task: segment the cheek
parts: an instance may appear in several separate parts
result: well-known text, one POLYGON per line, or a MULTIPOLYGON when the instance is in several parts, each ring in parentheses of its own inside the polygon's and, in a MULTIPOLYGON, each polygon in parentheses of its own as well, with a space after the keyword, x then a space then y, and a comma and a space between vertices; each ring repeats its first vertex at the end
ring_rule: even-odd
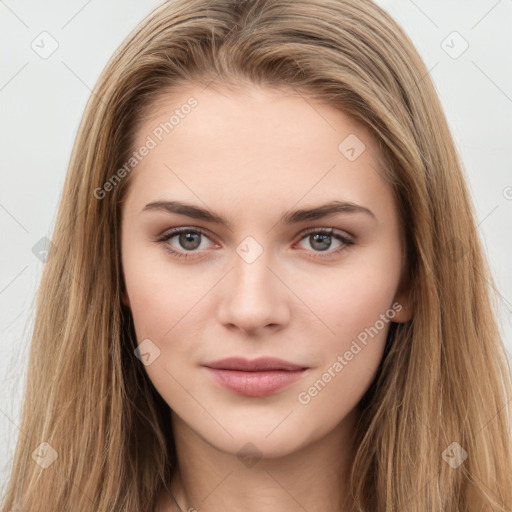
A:
POLYGON ((167 256, 163 248, 132 243, 129 237, 123 242, 123 268, 126 287, 138 340, 146 338, 160 340, 186 312, 186 305, 196 302, 200 291, 190 279, 181 272, 172 269, 167 256))
POLYGON ((322 330, 323 336, 316 336, 320 364, 310 379, 306 381, 297 394, 297 401, 309 417, 314 417, 318 435, 326 432, 340 421, 357 405, 372 382, 382 359, 386 340, 392 320, 397 310, 393 306, 393 302, 396 280, 388 274, 357 272, 353 268, 351 273, 330 282, 328 297, 321 300, 317 298, 315 305, 321 313, 321 319, 334 333, 319 324, 316 331, 322 330))
POLYGON ((357 404, 372 381, 381 361, 389 328, 394 317, 401 307, 393 304, 401 269, 401 253, 397 244, 391 244, 385 250, 362 253, 339 267, 338 271, 326 274, 324 279, 311 280, 309 284, 315 287, 305 286, 301 288, 305 302, 322 322, 314 322, 315 328, 309 333, 318 341, 319 369, 302 390, 303 394, 298 396, 298 402, 304 405, 311 403, 316 415, 327 415, 333 403, 339 404, 339 419, 357 404))
POLYGON ((333 349, 340 350, 348 343, 362 332, 378 323, 377 327, 382 330, 381 315, 394 316, 391 310, 400 276, 401 266, 400 251, 391 247, 388 253, 374 253, 355 257, 335 271, 331 271, 322 276, 307 278, 308 284, 301 287, 301 296, 315 314, 324 323, 325 338, 333 349))
POLYGON ((394 287, 390 287, 387 282, 379 282, 373 279, 366 282, 360 281, 357 286, 350 287, 335 295, 336 299, 331 301, 329 323, 336 335, 337 343, 336 348, 341 351, 349 341, 356 339, 364 339, 364 333, 376 329, 381 332, 389 323, 390 315, 393 316, 392 308, 394 293, 394 287))
MULTIPOLYGON (((199 319, 195 316, 200 309, 193 307, 204 293, 202 283, 195 282, 181 272, 171 269, 165 255, 156 250, 130 250, 129 246, 123 257, 123 267, 137 341, 150 354, 151 360, 145 367, 146 372, 158 391, 167 403, 175 405, 188 404, 188 394, 184 394, 179 382, 187 382, 188 378, 183 363, 194 350, 195 331, 200 324, 199 319)), ((187 389, 195 393, 199 392, 190 384, 187 389)))

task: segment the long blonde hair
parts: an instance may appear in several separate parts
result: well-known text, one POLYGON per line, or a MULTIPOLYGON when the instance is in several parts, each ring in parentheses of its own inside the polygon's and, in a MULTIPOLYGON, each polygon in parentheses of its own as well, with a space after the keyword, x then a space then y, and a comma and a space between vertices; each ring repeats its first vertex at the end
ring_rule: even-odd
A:
POLYGON ((160 5, 133 31, 107 64, 88 103, 74 145, 52 240, 53 244, 40 285, 20 430, 27 434, 19 437, 2 511, 153 512, 157 497, 176 472, 176 457, 168 407, 155 390, 134 353, 137 342, 129 310, 122 304, 123 281, 120 253, 120 212, 131 174, 124 177, 99 198, 97 192, 131 156, 136 129, 154 105, 172 91, 192 83, 235 88, 255 84, 292 87, 295 91, 338 108, 368 126, 378 141, 387 164, 386 173, 396 197, 406 244, 403 281, 411 290, 414 315, 408 323, 392 325, 378 374, 362 400, 356 454, 349 483, 358 511, 512 511, 512 457, 509 406, 512 395, 510 369, 497 327, 489 292, 491 278, 484 259, 461 166, 445 117, 427 70, 406 34, 386 12, 368 0, 175 0, 160 5), (44 469, 37 461, 38 451, 58 459, 44 469), (455 453, 464 461, 456 467, 448 463, 455 453))

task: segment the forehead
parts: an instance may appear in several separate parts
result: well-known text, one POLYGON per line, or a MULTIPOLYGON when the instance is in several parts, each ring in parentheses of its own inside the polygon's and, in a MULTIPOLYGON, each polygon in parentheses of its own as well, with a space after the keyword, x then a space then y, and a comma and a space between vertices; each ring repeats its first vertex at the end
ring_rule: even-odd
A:
POLYGON ((152 148, 132 172, 133 186, 144 196, 162 195, 168 191, 184 194, 189 198, 211 199, 214 194, 234 203, 242 202, 264 204, 269 200, 294 203, 306 196, 308 200, 343 199, 357 202, 391 200, 390 191, 382 178, 382 157, 377 142, 367 127, 332 106, 317 102, 291 89, 279 89, 255 86, 244 90, 232 91, 191 86, 158 99, 149 111, 149 117, 137 128, 134 151, 150 143, 152 148))
POLYGON ((358 135, 375 156, 378 157, 377 144, 369 129, 357 120, 336 108, 286 86, 278 87, 247 85, 235 89, 191 84, 158 96, 146 109, 145 121, 136 129, 137 143, 142 144, 145 136, 156 130, 155 136, 160 143, 161 136, 166 139, 170 132, 178 138, 180 133, 185 137, 192 134, 204 143, 213 136, 220 136, 217 142, 233 143, 233 136, 246 137, 258 134, 258 141, 269 143, 280 132, 280 139, 287 138, 287 145, 294 143, 299 144, 305 149, 314 145, 318 138, 328 137, 326 144, 337 141, 344 131, 358 135), (263 136, 268 133, 267 141, 263 136), (162 130, 158 130, 160 123, 162 130))

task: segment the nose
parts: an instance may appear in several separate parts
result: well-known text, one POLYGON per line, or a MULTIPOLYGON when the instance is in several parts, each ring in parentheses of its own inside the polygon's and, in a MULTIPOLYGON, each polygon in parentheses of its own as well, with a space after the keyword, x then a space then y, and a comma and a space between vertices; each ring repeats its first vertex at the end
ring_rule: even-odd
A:
POLYGON ((255 261, 249 263, 237 255, 234 255, 233 268, 223 280, 222 286, 219 290, 221 296, 218 302, 217 315, 220 322, 227 328, 231 330, 241 330, 244 334, 255 336, 270 330, 280 330, 289 323, 290 315, 289 306, 287 299, 291 293, 274 269, 270 268, 268 259, 265 252, 255 261))

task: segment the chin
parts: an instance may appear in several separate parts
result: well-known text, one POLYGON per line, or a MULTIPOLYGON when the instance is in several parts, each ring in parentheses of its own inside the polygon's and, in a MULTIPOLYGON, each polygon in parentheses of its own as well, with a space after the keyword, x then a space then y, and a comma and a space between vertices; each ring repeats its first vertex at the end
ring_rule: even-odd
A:
POLYGON ((206 441, 217 449, 227 454, 234 455, 240 458, 243 463, 246 458, 248 460, 266 458, 266 459, 283 457, 298 450, 309 442, 304 436, 304 431, 297 426, 297 432, 302 432, 300 437, 291 436, 289 431, 282 430, 278 433, 279 427, 269 435, 270 430, 260 431, 253 431, 240 425, 235 428, 231 428, 227 424, 226 427, 233 437, 225 435, 216 436, 205 435, 204 437, 206 441))

